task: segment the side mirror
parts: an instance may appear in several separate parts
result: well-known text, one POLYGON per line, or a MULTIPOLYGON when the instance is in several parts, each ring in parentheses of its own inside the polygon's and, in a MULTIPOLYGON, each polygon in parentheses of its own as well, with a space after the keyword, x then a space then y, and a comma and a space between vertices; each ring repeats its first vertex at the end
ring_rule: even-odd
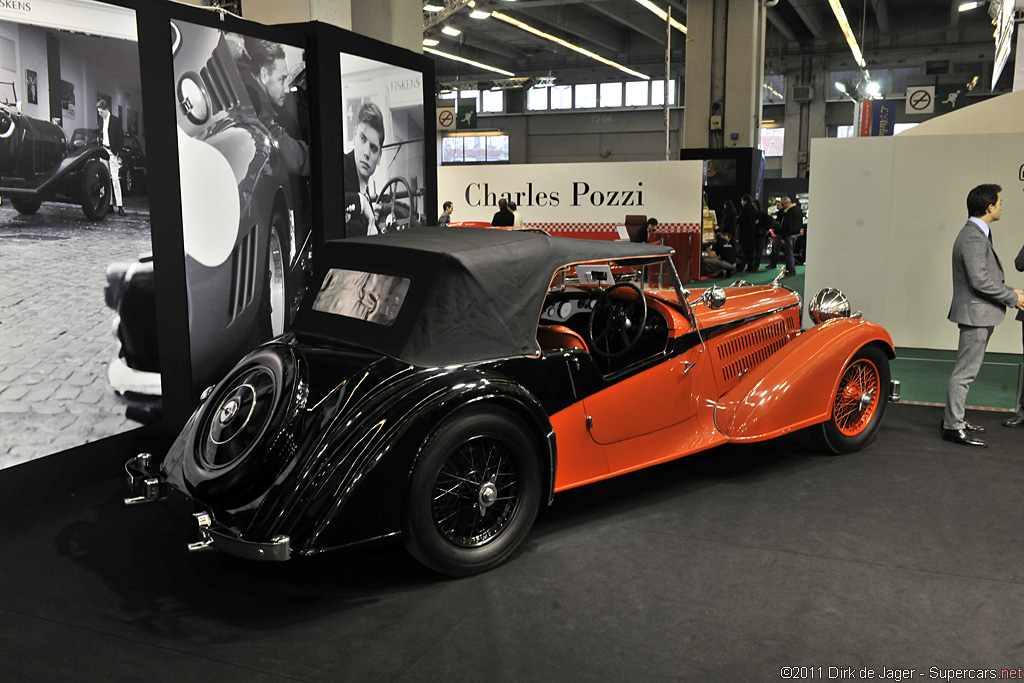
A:
POLYGON ((712 286, 705 290, 701 298, 701 302, 710 309, 716 310, 722 307, 726 301, 726 293, 720 286, 712 286))

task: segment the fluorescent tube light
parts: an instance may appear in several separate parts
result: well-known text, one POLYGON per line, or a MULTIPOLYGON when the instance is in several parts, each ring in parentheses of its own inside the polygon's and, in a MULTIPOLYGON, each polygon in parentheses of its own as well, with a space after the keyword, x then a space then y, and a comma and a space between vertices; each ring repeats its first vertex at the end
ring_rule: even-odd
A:
POLYGON ((464 63, 508 76, 514 76, 515 74, 511 72, 487 65, 458 56, 443 52, 430 47, 424 47, 424 52, 430 53, 436 55, 464 63))
POLYGON ((489 18, 491 14, 489 11, 478 10, 474 10, 469 14, 470 18, 475 19, 484 19, 489 18))
MULTIPOLYGON (((636 0, 636 2, 658 16, 663 21, 669 18, 667 11, 662 9, 649 0, 636 0)), ((687 33, 687 27, 674 19, 670 19, 671 26, 684 33, 687 33)))
POLYGON ((431 38, 424 38, 422 42, 423 46, 433 47, 439 44, 439 40, 431 38))
POLYGON ((571 43, 546 33, 498 11, 493 11, 491 16, 523 30, 550 41, 607 65, 645 80, 650 80, 650 76, 640 73, 571 43))
POLYGON ((423 11, 430 12, 438 12, 443 11, 444 8, 445 7, 431 4, 425 4, 422 8, 423 11))
POLYGON ((977 0, 979 1, 966 2, 959 5, 958 10, 959 12, 963 12, 975 9, 983 5, 984 5, 984 0, 977 0))
POLYGON ((453 37, 457 36, 461 34, 461 30, 454 28, 450 26, 446 25, 440 30, 445 34, 453 37))
POLYGON ((862 68, 866 66, 861 50, 857 42, 845 13, 839 0, 829 0, 829 3, 845 37, 857 64, 862 68))

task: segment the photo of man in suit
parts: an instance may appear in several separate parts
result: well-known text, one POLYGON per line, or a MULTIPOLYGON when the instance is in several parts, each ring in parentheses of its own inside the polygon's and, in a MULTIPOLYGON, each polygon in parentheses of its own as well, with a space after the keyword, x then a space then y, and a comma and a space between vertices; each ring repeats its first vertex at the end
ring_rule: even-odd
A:
POLYGON ((121 165, 120 153, 123 147, 123 130, 120 118, 110 112, 110 104, 105 98, 100 98, 97 102, 97 111, 99 118, 99 136, 103 147, 107 150, 108 158, 103 160, 109 172, 113 192, 112 196, 111 211, 116 210, 117 215, 122 217, 126 216, 123 206, 123 202, 119 177, 121 165))
POLYGON ((1016 307, 1024 312, 1024 291, 1010 288, 1005 284, 1003 269, 991 243, 991 225, 1001 218, 1001 186, 994 184, 982 184, 971 190, 967 198, 968 220, 954 242, 952 256, 953 296, 947 319, 958 324, 959 332, 957 359, 948 384, 941 438, 959 444, 986 448, 987 443, 974 434, 984 432, 984 428, 969 422, 965 417, 966 398, 971 384, 980 370, 987 345, 995 326, 1004 320, 1007 307, 1016 307))

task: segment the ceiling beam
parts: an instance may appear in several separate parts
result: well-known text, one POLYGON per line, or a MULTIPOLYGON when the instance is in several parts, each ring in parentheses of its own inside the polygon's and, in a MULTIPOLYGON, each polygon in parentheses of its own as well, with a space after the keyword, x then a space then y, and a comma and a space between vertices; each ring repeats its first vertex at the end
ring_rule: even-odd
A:
POLYGON ((890 30, 888 0, 871 0, 873 11, 881 34, 888 34, 890 30))
POLYGON ((568 6, 558 9, 530 5, 522 8, 516 7, 516 14, 506 13, 534 27, 548 32, 552 29, 563 34, 574 36, 590 42, 594 52, 601 54, 609 52, 624 53, 628 47, 624 32, 613 29, 599 19, 575 6, 568 6), (547 26, 536 26, 538 22, 547 26))
MULTIPOLYGON (((593 10, 613 19, 627 28, 662 46, 666 44, 666 33, 664 24, 657 16, 642 8, 642 13, 622 11, 621 6, 611 3, 596 2, 590 6, 593 10)), ((678 20, 674 7, 671 15, 678 20)))

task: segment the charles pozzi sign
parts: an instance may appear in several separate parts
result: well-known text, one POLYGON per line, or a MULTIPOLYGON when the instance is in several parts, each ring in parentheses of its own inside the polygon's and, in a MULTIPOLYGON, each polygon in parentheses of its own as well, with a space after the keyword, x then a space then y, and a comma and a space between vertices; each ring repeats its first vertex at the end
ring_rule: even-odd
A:
POLYGON ((446 166, 438 169, 438 206, 449 200, 456 203, 456 220, 490 220, 501 198, 515 202, 527 223, 621 223, 627 213, 657 217, 661 222, 700 223, 702 164, 698 161, 672 161, 668 162, 644 162, 462 166, 446 166))

